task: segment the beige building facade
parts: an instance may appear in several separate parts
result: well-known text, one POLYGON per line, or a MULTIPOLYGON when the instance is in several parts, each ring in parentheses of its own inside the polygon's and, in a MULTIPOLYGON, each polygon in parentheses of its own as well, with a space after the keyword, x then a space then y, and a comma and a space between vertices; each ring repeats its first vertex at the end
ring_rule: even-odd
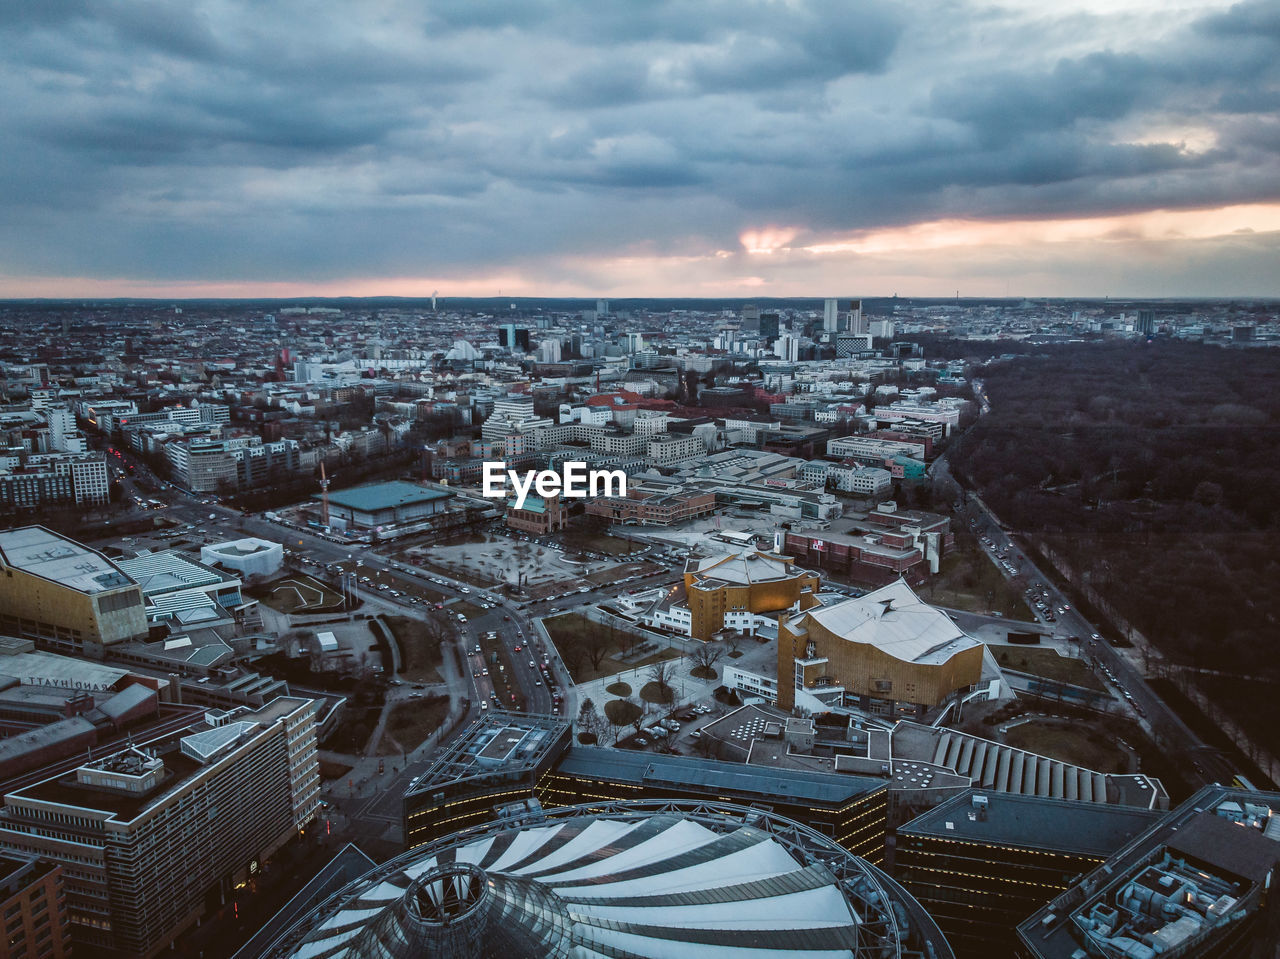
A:
POLYGON ((774 613, 791 609, 804 610, 816 604, 821 579, 817 573, 797 567, 792 558, 753 549, 745 551, 689 560, 684 573, 686 598, 691 614, 690 636, 708 641, 730 621, 741 618, 743 614, 774 613))
POLYGON ((850 706, 889 716, 923 716, 958 693, 980 683, 983 666, 983 645, 963 632, 943 612, 920 601, 906 583, 901 580, 866 595, 795 615, 780 621, 778 645, 778 705, 789 710, 798 706, 812 710, 834 705, 850 706))
POLYGON ((105 646, 135 638, 148 632, 141 587, 104 555, 43 527, 31 526, 0 532, 0 631, 94 656, 105 646))

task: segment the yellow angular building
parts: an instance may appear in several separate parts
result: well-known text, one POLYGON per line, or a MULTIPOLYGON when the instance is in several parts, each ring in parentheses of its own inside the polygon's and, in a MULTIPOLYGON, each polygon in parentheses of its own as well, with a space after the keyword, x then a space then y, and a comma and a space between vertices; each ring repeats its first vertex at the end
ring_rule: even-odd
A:
POLYGON ((820 580, 819 573, 797 567, 791 557, 751 549, 744 551, 688 560, 684 574, 684 592, 690 615, 689 635, 705 641, 724 628, 752 630, 756 615, 790 610, 803 611, 817 605, 820 580))
POLYGON ((780 620, 778 646, 778 706, 789 710, 799 706, 813 711, 834 705, 850 706, 888 716, 923 716, 955 694, 977 685, 982 677, 984 650, 982 643, 966 634, 944 612, 921 601, 903 579, 864 596, 801 612, 780 620))

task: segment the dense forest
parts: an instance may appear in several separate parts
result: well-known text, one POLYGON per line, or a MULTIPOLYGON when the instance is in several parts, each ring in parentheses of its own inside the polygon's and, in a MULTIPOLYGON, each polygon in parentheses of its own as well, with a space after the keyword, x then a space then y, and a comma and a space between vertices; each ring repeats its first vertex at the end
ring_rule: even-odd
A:
MULTIPOLYGON (((1066 344, 973 370, 984 381, 993 409, 952 445, 951 459, 958 476, 980 492, 1003 521, 1065 557, 1118 612, 1176 662, 1193 668, 1280 681, 1280 560, 1277 549, 1280 518, 1280 350, 1240 350, 1161 340, 1149 343, 1066 344)), ((1280 726, 1280 686, 1242 680, 1223 707, 1274 746, 1280 726)))

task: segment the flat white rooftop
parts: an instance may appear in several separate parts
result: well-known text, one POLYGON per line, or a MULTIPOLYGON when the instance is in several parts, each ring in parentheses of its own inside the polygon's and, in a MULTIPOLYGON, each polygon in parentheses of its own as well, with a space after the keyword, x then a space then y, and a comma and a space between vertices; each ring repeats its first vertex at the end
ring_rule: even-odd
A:
POLYGON ((91 594, 133 585, 133 581, 118 566, 101 554, 43 527, 33 526, 0 531, 0 555, 5 565, 85 593, 91 594))

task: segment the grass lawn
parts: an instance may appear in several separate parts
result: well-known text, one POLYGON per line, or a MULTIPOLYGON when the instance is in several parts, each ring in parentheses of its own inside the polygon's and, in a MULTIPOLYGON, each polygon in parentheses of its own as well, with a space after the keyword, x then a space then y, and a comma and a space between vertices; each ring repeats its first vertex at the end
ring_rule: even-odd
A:
POLYGON ((486 612, 484 609, 466 600, 462 600, 447 606, 446 610, 450 613, 455 615, 461 613, 471 619, 486 612))
POLYGON ((420 700, 410 700, 397 703, 391 708, 378 749, 379 755, 392 755, 404 752, 410 752, 422 743, 443 723, 449 712, 449 696, 429 696, 420 700))
POLYGON ((660 568, 652 564, 644 561, 624 563, 620 565, 609 568, 597 570, 587 575, 585 579, 596 585, 608 585, 626 577, 650 573, 660 568))
MULTIPOLYGON (((567 613, 544 619, 543 624, 570 672, 573 681, 579 684, 599 678, 639 669, 639 676, 643 677, 645 668, 653 663, 679 657, 679 652, 663 646, 638 659, 620 659, 618 646, 613 645, 601 660, 598 668, 593 666, 589 657, 584 654, 574 655, 574 645, 608 642, 608 628, 596 623, 577 613, 567 613)), ((642 633, 642 642, 652 639, 642 633)), ((623 632, 619 626, 614 632, 623 632)))
POLYGON ((606 687, 606 692, 619 697, 629 697, 632 693, 632 687, 628 684, 624 682, 617 682, 606 687))
POLYGON ((341 596, 323 584, 308 576, 291 575, 245 591, 270 607, 282 613, 315 613, 339 610, 342 604, 341 596))
POLYGON ((637 544, 606 534, 589 536, 583 543, 583 547, 588 550, 613 556, 622 556, 643 547, 643 544, 637 544))
POLYGON ((442 653, 440 647, 442 636, 440 632, 421 620, 405 616, 384 616, 384 620, 391 631, 399 647, 402 661, 401 677, 411 681, 424 682, 440 682, 443 678, 439 671, 442 661, 442 653))
POLYGON ((1003 740, 1009 745, 1104 773, 1128 772, 1128 755, 1099 730, 1075 725, 1037 721, 1032 721, 1009 729, 1003 740))
POLYGON ((931 604, 977 613, 999 612, 1008 617, 1023 620, 1033 618, 1021 594, 993 563, 985 556, 975 542, 972 549, 964 548, 973 540, 957 537, 957 549, 943 559, 938 576, 932 576, 918 591, 922 599, 931 604))
POLYGON ((655 682, 649 682, 640 690, 640 697, 649 703, 660 704, 670 703, 674 701, 674 689, 668 684, 665 690, 655 682))
POLYGON ((584 683, 602 677, 639 669, 638 678, 644 678, 649 665, 657 662, 679 658, 679 652, 663 647, 638 660, 622 661, 611 654, 604 657, 598 670, 593 669, 589 660, 584 661, 581 665, 578 673, 573 675, 575 683, 584 683))
POLYGON ((1000 666, 1056 681, 1099 691, 1105 691, 1105 687, 1088 667, 1080 660, 1060 656, 1054 649, 1007 646, 991 646, 992 651, 1000 666))
POLYGON ((692 676, 706 680, 713 680, 717 678, 718 674, 714 668, 701 666, 695 666, 690 671, 692 676))
POLYGON ((605 704, 604 711, 606 717, 614 726, 627 726, 642 714, 642 708, 637 704, 620 699, 615 699, 605 704))

